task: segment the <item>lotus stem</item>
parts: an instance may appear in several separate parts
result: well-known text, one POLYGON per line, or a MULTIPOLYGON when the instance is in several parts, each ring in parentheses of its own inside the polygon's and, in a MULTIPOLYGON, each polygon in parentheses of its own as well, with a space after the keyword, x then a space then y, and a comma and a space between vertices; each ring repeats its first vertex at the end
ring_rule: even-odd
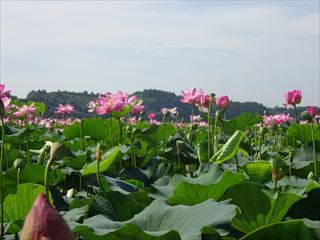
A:
POLYGON ((44 178, 45 182, 44 180, 45 188, 45 193, 48 198, 49 196, 49 184, 50 186, 49 179, 49 173, 51 165, 53 161, 53 158, 50 158, 47 163, 46 165, 45 172, 45 180, 44 178))
POLYGON ((2 239, 4 235, 4 216, 3 199, 3 188, 2 183, 3 185, 2 178, 3 163, 4 151, 4 145, 5 132, 3 115, 0 115, 1 117, 1 122, 2 140, 1 148, 0 165, 0 196, 1 214, 1 221, 0 238, 2 239))
POLYGON ((314 169, 314 173, 316 179, 317 177, 317 167, 316 154, 315 143, 314 134, 314 130, 313 123, 311 123, 311 133, 312 141, 313 149, 313 153, 314 169))
POLYGON ((207 150, 207 154, 208 162, 211 157, 211 124, 210 117, 211 113, 212 101, 212 97, 210 97, 209 105, 208 110, 208 117, 207 115, 208 121, 208 137, 207 142, 208 140, 207 150))

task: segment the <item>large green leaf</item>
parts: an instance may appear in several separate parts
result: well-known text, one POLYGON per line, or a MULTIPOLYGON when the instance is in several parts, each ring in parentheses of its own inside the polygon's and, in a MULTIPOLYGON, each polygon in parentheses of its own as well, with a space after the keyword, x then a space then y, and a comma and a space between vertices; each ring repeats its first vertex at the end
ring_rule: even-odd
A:
POLYGON ((221 164, 221 163, 230 159, 237 153, 240 142, 241 142, 244 135, 244 134, 242 131, 238 130, 234 132, 234 133, 224 145, 210 160, 210 162, 211 162, 215 161, 217 164, 221 164))
MULTIPOLYGON (((113 147, 102 156, 102 159, 100 163, 100 173, 107 171, 110 166, 116 158, 118 154, 121 147, 122 146, 116 146, 118 147, 113 147)), ((85 165, 81 172, 83 176, 84 176, 97 173, 97 161, 93 161, 93 162, 87 165, 85 165)))
MULTIPOLYGON (((290 125, 286 132, 286 135, 289 137, 294 137, 298 140, 302 141, 303 143, 307 143, 311 141, 312 141, 312 136, 311 125, 307 124, 297 124, 295 123, 290 125)), ((315 141, 320 141, 320 125, 315 125, 313 126, 314 130, 314 137, 315 141)))
POLYGON ((242 112, 241 114, 235 117, 234 117, 230 120, 225 120, 222 125, 223 129, 228 135, 232 135, 236 130, 244 130, 250 126, 254 125, 261 122, 262 121, 262 117, 258 114, 254 114, 249 112, 242 112))
POLYGON ((197 205, 191 206, 185 206, 181 205, 177 206, 168 206, 164 200, 156 199, 146 208, 132 219, 125 222, 114 222, 101 215, 97 215, 91 218, 87 219, 82 223, 86 226, 79 226, 74 228, 73 231, 79 233, 83 236, 88 233, 89 228, 95 233, 87 236, 89 236, 93 239, 155 239, 151 236, 162 236, 162 239, 178 239, 177 237, 173 238, 165 237, 165 235, 174 230, 178 232, 182 240, 201 240, 201 230, 206 226, 210 226, 215 227, 230 222, 236 213, 236 207, 228 202, 216 202, 211 199, 197 205), (129 231, 121 231, 121 227, 129 231), (133 224, 139 227, 130 227, 133 224), (130 231, 130 229, 135 229, 135 231, 130 231), (140 229, 144 230, 144 235, 140 229))
MULTIPOLYGON (((4 221, 8 223, 10 222, 14 222, 18 220, 24 220, 27 214, 33 205, 35 200, 39 194, 39 193, 44 192, 45 188, 41 185, 37 185, 32 183, 27 183, 23 184, 19 184, 17 187, 17 193, 15 194, 8 194, 4 200, 4 221)), ((50 196, 50 200, 52 200, 51 198, 50 196)))
POLYGON ((307 219, 296 219, 278 223, 267 225, 257 229, 257 230, 251 232, 240 239, 243 240, 251 240, 264 239, 281 240, 285 239, 296 240, 303 240, 301 239, 310 240, 315 240, 320 239, 320 221, 311 221, 307 219))
POLYGON ((63 132, 64 136, 65 136, 70 139, 79 138, 80 136, 80 123, 78 122, 74 122, 72 125, 64 127, 63 130, 63 132))
MULTIPOLYGON (((92 118, 90 119, 84 119, 82 120, 83 124, 82 131, 82 136, 90 136, 92 140, 94 140, 98 141, 106 139, 109 135, 108 136, 110 129, 110 121, 114 121, 113 120, 109 120, 98 118, 92 118)), ((119 124, 115 122, 115 124, 113 125, 119 124)))
POLYGON ((134 217, 134 215, 140 212, 147 206, 150 204, 150 199, 145 191, 141 191, 128 194, 123 194, 119 192, 114 191, 110 191, 106 193, 102 192, 94 196, 92 202, 90 203, 89 214, 92 216, 99 214, 102 214, 110 219, 117 221, 125 221, 130 219, 134 217))
POLYGON ((188 177, 178 174, 176 174, 172 177, 166 176, 159 179, 153 184, 152 183, 150 191, 148 195, 155 198, 159 198, 166 199, 171 197, 173 193, 174 188, 179 184, 182 182, 190 183, 191 184, 208 185, 213 184, 217 182, 221 179, 222 171, 223 173, 222 169, 214 165, 211 165, 209 171, 205 173, 200 174, 199 176, 194 178, 188 177))
POLYGON ((186 182, 182 182, 174 189, 173 194, 168 200, 168 203, 172 205, 182 204, 183 205, 194 205, 202 202, 209 199, 219 200, 219 199, 224 193, 227 190, 231 187, 245 180, 246 178, 242 173, 238 173, 234 174, 228 171, 224 171, 221 176, 218 182, 209 185, 193 184, 186 182))
MULTIPOLYGON (((159 236, 154 236, 150 235, 134 224, 129 223, 111 232, 104 235, 98 235, 98 233, 92 232, 92 231, 89 227, 85 226, 77 226, 74 231, 81 235, 82 238, 86 240, 93 240, 91 239, 98 240, 181 240, 180 236, 179 236, 178 232, 172 230, 159 236)), ((90 224, 97 226, 98 228, 98 224, 100 220, 99 218, 98 218, 90 220, 93 222, 90 224), (96 225, 94 222, 92 221, 96 221, 96 225)), ((103 230, 104 226, 104 225, 100 226, 103 230)))
POLYGON ((303 190, 296 191, 276 192, 272 190, 268 192, 260 190, 257 184, 250 182, 241 183, 233 187, 225 194, 223 198, 227 199, 231 198, 233 203, 239 207, 241 211, 237 215, 232 221, 232 226, 238 230, 247 233, 265 225, 280 222, 286 214, 289 209, 294 203, 303 198, 306 197, 303 190))

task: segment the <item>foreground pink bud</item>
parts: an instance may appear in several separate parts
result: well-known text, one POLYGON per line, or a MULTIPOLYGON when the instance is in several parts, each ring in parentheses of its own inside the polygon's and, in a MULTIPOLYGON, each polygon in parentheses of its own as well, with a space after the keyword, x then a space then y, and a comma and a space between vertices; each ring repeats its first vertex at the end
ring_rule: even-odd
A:
POLYGON ((74 239, 73 235, 68 226, 56 209, 50 204, 46 196, 42 193, 40 193, 35 202, 32 208, 29 212, 24 222, 24 225, 20 236, 20 240, 72 240, 74 239))

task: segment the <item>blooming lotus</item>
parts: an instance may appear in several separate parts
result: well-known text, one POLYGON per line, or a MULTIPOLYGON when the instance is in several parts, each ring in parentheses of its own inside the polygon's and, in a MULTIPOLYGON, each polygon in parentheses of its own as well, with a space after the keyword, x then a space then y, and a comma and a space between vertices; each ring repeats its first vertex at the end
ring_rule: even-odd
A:
POLYGON ((176 118, 174 117, 178 114, 177 109, 176 107, 172 108, 162 108, 161 111, 164 116, 165 116, 169 113, 172 118, 176 118))
POLYGON ((92 112, 91 113, 95 111, 97 107, 97 103, 94 101, 89 101, 88 105, 87 103, 88 108, 88 112, 92 112))
POLYGON ((63 119, 65 114, 69 114, 73 112, 74 112, 74 108, 71 104, 67 104, 65 105, 59 104, 57 108, 56 107, 56 112, 57 114, 61 114, 61 115, 63 119))
POLYGON ((200 122, 201 120, 201 116, 199 115, 190 115, 190 121, 193 122, 200 122))
POLYGON ((216 105, 221 109, 226 109, 229 105, 230 101, 228 96, 220 96, 222 97, 218 97, 216 100, 216 105))
MULTIPOLYGON (((110 93, 101 94, 97 100, 97 102, 96 113, 100 115, 113 113, 113 111, 117 112, 121 112, 126 107, 130 105, 132 105, 133 106, 136 102, 136 98, 137 97, 133 96, 129 98, 127 93, 120 91, 118 91, 118 92, 114 94, 110 93)), ((137 109, 142 107, 142 102, 141 105, 136 108, 137 109)))
POLYGON ((26 117, 27 120, 31 119, 34 114, 36 110, 36 107, 34 101, 30 106, 26 105, 20 106, 22 107, 16 107, 17 111, 13 113, 14 116, 19 117, 26 117))
POLYGON ((45 240, 49 239, 54 240, 72 240, 74 239, 73 235, 68 226, 56 209, 50 204, 46 196, 42 193, 40 193, 37 198, 32 208, 29 212, 24 222, 24 225, 20 237, 21 240, 45 240))
POLYGON ((280 125, 291 122, 294 119, 289 115, 291 114, 278 114, 274 115, 269 115, 271 116, 264 115, 263 118, 263 125, 267 127, 272 127, 276 125, 280 125))
POLYGON ((294 91, 289 91, 284 95, 285 97, 285 99, 288 105, 295 105, 300 103, 302 98, 302 94, 300 90, 292 90, 294 91))
POLYGON ((186 90, 182 91, 182 97, 180 100, 181 102, 186 103, 194 104, 199 107, 201 106, 204 107, 208 107, 210 102, 210 96, 205 93, 202 89, 197 90, 196 88, 192 88, 194 89, 186 90))

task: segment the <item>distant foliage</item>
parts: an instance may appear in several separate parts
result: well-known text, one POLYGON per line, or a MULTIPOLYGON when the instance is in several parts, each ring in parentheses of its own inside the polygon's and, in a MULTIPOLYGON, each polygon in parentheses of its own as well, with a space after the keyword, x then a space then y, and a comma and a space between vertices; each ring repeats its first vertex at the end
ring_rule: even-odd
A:
MULTIPOLYGON (((46 106, 45 116, 50 117, 54 116, 56 108, 59 103, 74 105, 75 111, 72 115, 75 117, 81 118, 93 116, 93 114, 88 112, 88 108, 87 104, 89 101, 97 99, 98 94, 90 93, 86 91, 82 92, 70 92, 66 91, 48 92, 44 90, 39 90, 35 91, 31 91, 25 100, 30 101, 43 102, 46 106)), ((179 114, 179 119, 189 120, 189 116, 191 113, 191 106, 180 102, 180 96, 177 96, 175 93, 171 92, 153 89, 149 89, 147 90, 139 91, 132 94, 144 100, 145 108, 145 112, 144 117, 145 119, 148 113, 157 113, 157 118, 161 120, 161 108, 170 108, 177 107, 179 114)), ((243 112, 249 112, 262 114, 265 113, 271 114, 282 113, 292 113, 292 109, 286 109, 282 107, 269 108, 260 103, 254 102, 245 102, 231 101, 226 113, 227 118, 231 118, 238 115, 243 112)), ((297 112, 302 112, 305 108, 299 107, 297 112)), ((199 114, 196 110, 194 114, 199 114)))

